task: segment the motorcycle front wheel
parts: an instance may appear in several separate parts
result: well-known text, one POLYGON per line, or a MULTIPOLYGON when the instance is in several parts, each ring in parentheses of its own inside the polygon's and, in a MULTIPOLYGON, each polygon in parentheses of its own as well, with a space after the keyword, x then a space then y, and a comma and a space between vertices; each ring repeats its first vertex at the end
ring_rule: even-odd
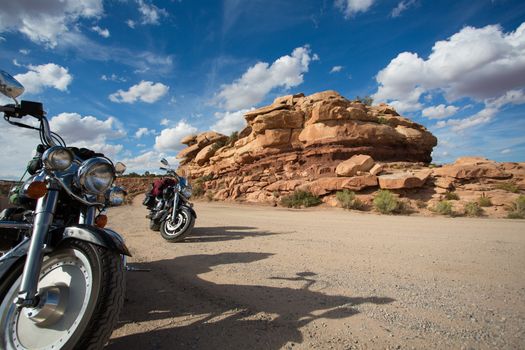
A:
POLYGON ((186 236, 190 234, 195 222, 195 218, 189 209, 184 206, 180 207, 176 216, 175 221, 171 221, 171 216, 161 223, 160 230, 161 235, 165 240, 173 242, 178 242, 183 240, 186 236))
POLYGON ((21 280, 23 263, 16 267, 0 285, 0 348, 8 350, 19 349, 101 349, 109 338, 118 319, 118 315, 123 305, 125 284, 123 260, 119 254, 93 244, 75 240, 65 244, 43 259, 38 286, 39 304, 33 308, 18 308, 14 303, 17 297, 21 280))

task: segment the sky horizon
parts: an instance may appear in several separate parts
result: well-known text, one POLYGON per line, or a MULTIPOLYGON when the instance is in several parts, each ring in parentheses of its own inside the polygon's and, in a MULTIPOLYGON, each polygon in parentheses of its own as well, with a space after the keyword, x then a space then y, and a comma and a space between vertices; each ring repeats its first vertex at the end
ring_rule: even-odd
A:
MULTIPOLYGON (((185 147, 179 143, 185 135, 212 130, 228 134, 246 125, 242 115, 248 110, 269 104, 278 96, 302 92, 306 95, 325 90, 335 90, 350 100, 358 96, 373 96, 374 103, 385 102, 395 107, 400 114, 423 125, 439 139, 432 155, 435 163, 449 163, 461 156, 481 156, 498 161, 525 162, 525 2, 509 0, 453 1, 397 0, 304 0, 299 7, 296 2, 271 0, 231 0, 194 2, 185 0, 47 0, 45 6, 38 0, 22 0, 0 6, 0 68, 15 76, 27 89, 20 99, 43 101, 53 130, 61 135, 70 146, 92 148, 126 164, 129 172, 157 171, 160 158, 165 157, 174 162, 176 154, 185 147)), ((38 142, 38 136, 31 131, 13 127, 4 122, 1 127, 0 179, 19 179, 38 142)), ((10 103, 3 96, 0 103, 10 103)))

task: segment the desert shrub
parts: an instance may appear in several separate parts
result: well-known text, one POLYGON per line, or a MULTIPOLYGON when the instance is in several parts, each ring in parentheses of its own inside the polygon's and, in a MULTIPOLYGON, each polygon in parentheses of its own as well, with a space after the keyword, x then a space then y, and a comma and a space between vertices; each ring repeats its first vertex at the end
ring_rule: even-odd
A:
POLYGON ((445 199, 448 200, 459 200, 459 195, 457 193, 448 191, 445 194, 445 199))
POLYGON ((214 199, 214 193, 211 191, 207 191, 205 195, 206 199, 209 201, 213 201, 214 199))
POLYGON ((319 205, 321 202, 320 198, 314 195, 310 191, 296 190, 292 194, 285 196, 281 198, 281 205, 291 208, 309 207, 319 205))
POLYGON ((363 97, 357 96, 356 96, 355 100, 360 102, 368 106, 371 106, 373 102, 373 98, 370 96, 368 95, 363 97))
POLYGON ((373 202, 375 209, 384 214, 389 214, 393 213, 399 209, 400 205, 398 200, 393 193, 387 190, 381 190, 374 196, 373 202))
POLYGON ((205 176, 200 177, 193 181, 192 185, 193 189, 193 196, 196 197, 200 197, 204 195, 205 194, 204 183, 207 181, 211 180, 214 176, 210 174, 205 176))
POLYGON ((476 202, 472 201, 465 204, 464 211, 465 211, 465 215, 472 217, 478 217, 482 215, 483 214, 483 210, 480 205, 476 202))
POLYGON ((280 192, 278 191, 273 191, 272 194, 275 198, 279 198, 280 196, 280 192))
POLYGON ((441 200, 443 201, 438 202, 434 208, 434 211, 439 214, 444 215, 452 216, 454 215, 452 203, 446 200, 441 200))
POLYGON ((521 195, 511 204, 510 211, 507 217, 513 219, 524 219, 525 217, 525 195, 521 195))
POLYGON ((430 163, 428 166, 428 168, 437 168, 438 166, 438 165, 434 163, 430 163))
POLYGON ((227 142, 226 140, 219 140, 213 144, 211 148, 214 152, 223 147, 226 146, 227 142))
POLYGON ((239 133, 236 131, 230 135, 226 141, 226 145, 233 145, 239 138, 239 133))
POLYGON ((500 183, 496 184, 495 188, 497 189, 501 189, 506 191, 514 193, 518 193, 519 192, 519 188, 514 183, 510 182, 502 182, 504 183, 500 183))
POLYGON ((421 200, 417 200, 416 202, 416 206, 420 209, 423 209, 427 207, 427 203, 425 201, 421 200))
POLYGON ((380 116, 380 117, 377 118, 379 124, 388 124, 388 119, 385 118, 380 116))
POLYGON ((338 191, 336 194, 336 198, 343 208, 348 209, 352 209, 359 210, 363 209, 364 205, 362 201, 357 198, 354 192, 347 189, 346 189, 342 191, 338 191))
POLYGON ((488 197, 483 193, 478 199, 477 202, 478 203, 480 207, 489 207, 493 205, 490 198, 488 197))

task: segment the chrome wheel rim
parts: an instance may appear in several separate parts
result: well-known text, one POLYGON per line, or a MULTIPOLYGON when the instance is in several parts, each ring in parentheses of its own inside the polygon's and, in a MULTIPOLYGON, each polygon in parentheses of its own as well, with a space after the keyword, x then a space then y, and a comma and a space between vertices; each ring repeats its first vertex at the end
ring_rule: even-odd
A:
POLYGON ((39 294, 44 296, 36 308, 28 308, 18 309, 14 303, 20 286, 21 278, 19 277, 11 287, 2 302, 0 310, 5 310, 0 321, 2 333, 5 338, 3 342, 7 349, 57 349, 68 348, 72 345, 70 341, 76 334, 76 330, 89 319, 93 309, 94 303, 89 302, 96 297, 93 286, 93 272, 87 256, 79 250, 69 249, 44 260, 38 286, 39 294))
POLYGON ((182 211, 177 214, 175 223, 170 220, 166 220, 165 230, 166 234, 170 236, 174 236, 178 235, 181 231, 181 230, 185 225, 188 219, 186 214, 182 211))

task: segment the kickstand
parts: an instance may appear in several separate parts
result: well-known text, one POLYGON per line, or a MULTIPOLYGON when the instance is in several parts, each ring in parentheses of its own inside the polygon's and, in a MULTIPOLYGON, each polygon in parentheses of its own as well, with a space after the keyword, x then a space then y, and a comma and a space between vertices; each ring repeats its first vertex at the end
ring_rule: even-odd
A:
POLYGON ((151 269, 139 268, 128 265, 126 267, 126 271, 131 272, 151 272, 151 269))

